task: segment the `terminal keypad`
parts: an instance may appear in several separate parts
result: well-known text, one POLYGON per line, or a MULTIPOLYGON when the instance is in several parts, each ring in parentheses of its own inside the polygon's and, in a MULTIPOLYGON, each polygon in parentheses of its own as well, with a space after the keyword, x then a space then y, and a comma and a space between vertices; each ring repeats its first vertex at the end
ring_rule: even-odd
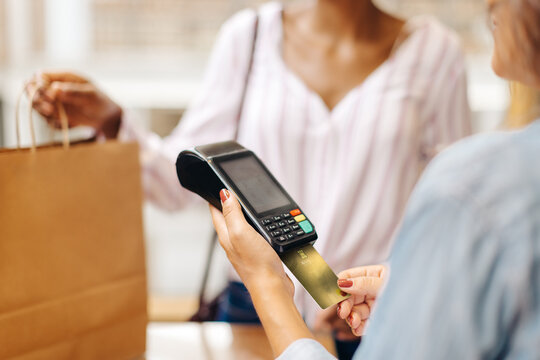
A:
POLYGON ((289 212, 278 215, 271 216, 261 220, 261 224, 265 226, 266 229, 275 241, 282 242, 296 238, 313 232, 313 226, 306 218, 299 209, 294 209, 289 212))

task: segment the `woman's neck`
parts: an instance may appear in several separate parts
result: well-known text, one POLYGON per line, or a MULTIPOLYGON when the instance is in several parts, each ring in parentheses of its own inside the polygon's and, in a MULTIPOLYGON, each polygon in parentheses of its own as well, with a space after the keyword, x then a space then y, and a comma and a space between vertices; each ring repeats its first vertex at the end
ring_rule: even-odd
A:
POLYGON ((385 14, 374 5, 371 0, 317 0, 314 4, 309 13, 309 21, 313 30, 327 33, 340 38, 353 38, 357 40, 363 39, 368 40, 377 37, 378 33, 380 20, 385 14))

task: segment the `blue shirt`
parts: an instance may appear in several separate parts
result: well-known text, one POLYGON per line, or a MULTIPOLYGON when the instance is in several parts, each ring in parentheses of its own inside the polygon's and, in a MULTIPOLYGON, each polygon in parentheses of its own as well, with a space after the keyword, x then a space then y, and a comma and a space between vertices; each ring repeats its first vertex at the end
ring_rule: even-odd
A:
MULTIPOLYGON (((476 136, 460 142, 437 157, 428 168, 412 195, 390 259, 390 277, 385 290, 379 299, 362 343, 354 359, 540 359, 540 119, 523 130, 519 131, 476 136)), ((313 340, 302 339, 292 344, 279 359, 329 359, 334 358, 313 340)))

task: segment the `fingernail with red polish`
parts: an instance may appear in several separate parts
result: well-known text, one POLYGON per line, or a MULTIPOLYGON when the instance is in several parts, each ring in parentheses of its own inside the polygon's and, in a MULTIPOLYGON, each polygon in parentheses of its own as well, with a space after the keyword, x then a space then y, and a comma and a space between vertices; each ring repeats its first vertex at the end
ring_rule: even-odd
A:
POLYGON ((348 279, 339 279, 338 282, 338 286, 344 288, 348 288, 352 286, 353 285, 353 281, 348 279))
POLYGON ((222 203, 224 203, 230 196, 230 194, 228 190, 226 189, 222 189, 220 192, 220 198, 222 203))
POLYGON ((347 322, 350 324, 348 325, 352 325, 353 318, 352 314, 347 317, 347 322))

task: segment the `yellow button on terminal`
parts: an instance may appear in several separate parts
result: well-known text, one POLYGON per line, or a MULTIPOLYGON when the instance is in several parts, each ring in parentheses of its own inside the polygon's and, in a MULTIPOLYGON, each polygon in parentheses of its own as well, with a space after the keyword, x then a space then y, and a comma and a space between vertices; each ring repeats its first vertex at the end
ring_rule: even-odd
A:
POLYGON ((300 215, 299 215, 295 217, 294 218, 296 222, 300 222, 306 220, 306 217, 302 214, 300 215))

